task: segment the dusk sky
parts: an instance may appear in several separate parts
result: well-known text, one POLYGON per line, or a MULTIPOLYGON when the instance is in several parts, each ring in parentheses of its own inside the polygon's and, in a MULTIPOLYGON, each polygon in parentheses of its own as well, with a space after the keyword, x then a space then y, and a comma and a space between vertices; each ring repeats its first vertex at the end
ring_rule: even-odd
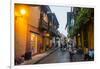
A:
POLYGON ((51 12, 52 10, 53 14, 54 12, 58 20, 59 24, 59 29, 57 29, 61 32, 59 33, 63 33, 66 37, 67 35, 67 28, 65 31, 65 27, 67 22, 67 11, 68 13, 71 9, 71 7, 61 6, 50 6, 51 12))

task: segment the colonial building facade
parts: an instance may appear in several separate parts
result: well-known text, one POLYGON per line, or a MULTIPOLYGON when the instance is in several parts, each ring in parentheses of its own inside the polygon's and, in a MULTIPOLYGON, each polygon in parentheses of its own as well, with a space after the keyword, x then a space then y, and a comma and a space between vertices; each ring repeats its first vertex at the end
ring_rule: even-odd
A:
POLYGON ((59 24, 56 17, 54 13, 52 13, 49 7, 50 6, 44 5, 46 6, 42 5, 29 5, 15 4, 14 14, 14 18, 15 22, 14 21, 15 26, 14 24, 15 29, 14 30, 15 34, 14 32, 15 36, 15 64, 19 64, 22 62, 18 60, 22 58, 24 58, 24 60, 28 60, 32 58, 32 56, 36 55, 40 53, 42 53, 52 48, 53 44, 52 46, 53 40, 52 41, 53 37, 59 36, 56 32, 55 34, 55 30, 57 33, 57 30, 59 26, 59 24))
POLYGON ((67 25, 66 25, 68 29, 69 35, 71 38, 75 38, 76 44, 77 49, 79 47, 81 47, 84 53, 84 54, 91 49, 94 49, 94 9, 92 8, 83 8, 76 7, 72 8, 73 10, 72 11, 67 13, 67 15, 69 18, 67 20, 67 25), (75 21, 72 21, 73 20, 75 21))

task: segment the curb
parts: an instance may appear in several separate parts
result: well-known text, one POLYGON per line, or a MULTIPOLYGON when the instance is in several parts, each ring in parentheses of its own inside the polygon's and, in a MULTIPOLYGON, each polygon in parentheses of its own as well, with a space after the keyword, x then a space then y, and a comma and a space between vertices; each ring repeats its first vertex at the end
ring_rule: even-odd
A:
POLYGON ((57 48, 52 51, 47 55, 43 57, 37 61, 32 64, 37 64, 39 62, 43 59, 45 58, 57 50, 59 47, 57 48))

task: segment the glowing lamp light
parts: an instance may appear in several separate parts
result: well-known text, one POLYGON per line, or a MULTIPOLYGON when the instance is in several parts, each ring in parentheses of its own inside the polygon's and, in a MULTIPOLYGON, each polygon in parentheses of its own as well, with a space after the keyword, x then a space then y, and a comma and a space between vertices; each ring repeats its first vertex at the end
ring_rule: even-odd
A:
POLYGON ((26 10, 25 9, 21 9, 20 12, 23 16, 24 15, 26 14, 26 10))
POLYGON ((46 36, 49 37, 51 35, 47 33, 46 36))

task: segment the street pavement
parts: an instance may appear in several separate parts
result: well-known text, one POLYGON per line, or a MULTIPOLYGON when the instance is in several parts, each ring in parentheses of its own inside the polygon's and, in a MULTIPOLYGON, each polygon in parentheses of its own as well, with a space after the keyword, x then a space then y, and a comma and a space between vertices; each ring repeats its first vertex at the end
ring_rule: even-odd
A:
POLYGON ((56 51, 42 59, 35 64, 41 64, 54 63, 59 63, 70 62, 70 59, 69 52, 65 51, 60 51, 62 50, 58 49, 56 51))
POLYGON ((25 61, 21 64, 23 65, 30 64, 42 64, 55 63, 61 63, 70 62, 74 62, 83 61, 83 57, 82 56, 78 54, 74 54, 71 61, 69 53, 67 50, 63 51, 61 49, 57 48, 56 49, 52 49, 44 53, 39 54, 35 56, 33 56, 31 60, 25 61))
POLYGON ((46 57, 50 54, 57 50, 59 48, 53 48, 43 53, 38 54, 32 57, 32 59, 25 61, 22 63, 20 64, 24 65, 29 64, 34 64, 41 60, 42 59, 46 57))

